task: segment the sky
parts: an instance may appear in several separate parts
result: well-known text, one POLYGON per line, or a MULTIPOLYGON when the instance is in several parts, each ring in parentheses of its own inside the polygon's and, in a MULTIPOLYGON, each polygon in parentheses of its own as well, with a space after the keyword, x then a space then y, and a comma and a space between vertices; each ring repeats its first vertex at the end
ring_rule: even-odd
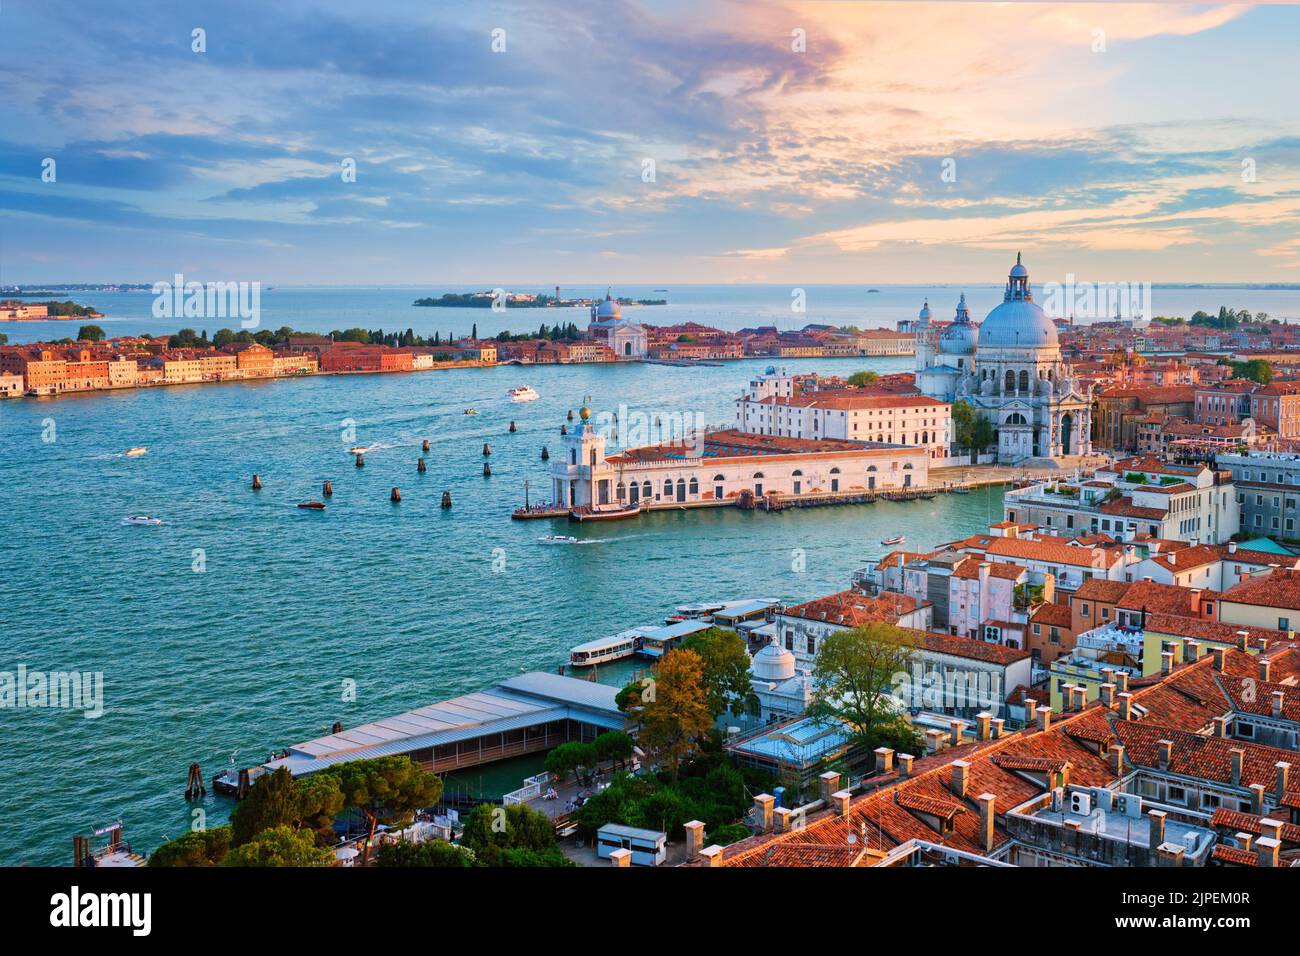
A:
POLYGON ((1300 76, 1295 57, 1300 8, 1282 5, 768 2, 589 0, 506 2, 252 0, 3 0, 0 21, 0 283, 197 280, 303 284, 557 284, 999 282, 1020 250, 1037 281, 1300 282, 1300 76))

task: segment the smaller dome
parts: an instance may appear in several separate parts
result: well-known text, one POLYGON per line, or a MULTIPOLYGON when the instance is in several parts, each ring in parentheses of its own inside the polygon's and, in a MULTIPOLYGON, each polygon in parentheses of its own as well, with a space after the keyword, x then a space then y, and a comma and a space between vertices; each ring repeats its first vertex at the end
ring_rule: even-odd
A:
POLYGON ((927 322, 931 319, 931 312, 928 303, 928 299, 924 302, 923 306, 918 315, 918 321, 927 322))
POLYGON ((607 294, 605 300, 601 302, 597 309, 597 318, 604 319, 614 319, 621 318, 621 309, 618 303, 613 300, 610 290, 607 290, 607 294))
POLYGON ((793 653, 772 642, 763 647, 754 655, 750 670, 755 680, 768 681, 782 681, 794 678, 796 671, 796 660, 793 653))
POLYGON ((1012 278, 1023 278, 1028 276, 1027 268, 1023 266, 1021 259, 1021 255, 1018 251, 1016 265, 1012 267, 1009 276, 1012 278))

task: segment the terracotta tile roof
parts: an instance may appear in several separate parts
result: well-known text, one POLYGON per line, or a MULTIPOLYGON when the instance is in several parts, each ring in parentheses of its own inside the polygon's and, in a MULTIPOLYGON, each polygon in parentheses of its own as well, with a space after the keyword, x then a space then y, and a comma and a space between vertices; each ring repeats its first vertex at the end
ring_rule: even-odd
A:
POLYGON ((1036 609, 1030 619, 1030 623, 1047 626, 1068 627, 1072 624, 1071 611, 1068 605, 1053 603, 1044 603, 1036 609))
POLYGON ((1273 572, 1248 579, 1228 589, 1223 595, 1223 601, 1260 606, 1300 610, 1300 573, 1285 569, 1279 569, 1273 572))
POLYGON ((1300 688, 1292 685, 1260 680, 1253 675, 1241 677, 1225 676, 1220 677, 1219 682, 1231 703, 1234 710, 1263 716, 1272 716, 1273 694, 1280 691, 1283 695, 1282 719, 1293 722, 1300 722, 1300 688))
POLYGON ((1287 790, 1279 802, 1283 806, 1295 809, 1300 809, 1300 791, 1292 790, 1287 790))
POLYGON ((787 616, 830 623, 846 627, 855 627, 874 622, 896 623, 902 616, 929 602, 919 602, 914 596, 890 592, 873 598, 853 591, 843 591, 787 608, 782 613, 787 616))
POLYGON ((980 575, 981 564, 987 564, 988 573, 991 577, 1008 580, 1018 580, 1028 573, 1027 569, 1019 566, 994 561, 982 562, 978 556, 972 555, 955 567, 952 576, 960 578, 977 580, 980 575))
MULTIPOLYGON (((1220 807, 1215 810, 1211 822, 1214 827, 1222 827, 1237 832, 1244 832, 1259 835, 1263 832, 1262 817, 1244 812, 1234 811, 1220 807)), ((1300 827, 1287 821, 1278 821, 1283 823, 1281 830, 1281 837, 1284 843, 1300 844, 1300 827)))
POLYGON ((999 754, 989 758, 998 766, 1007 770, 1020 770, 1040 772, 1057 772, 1067 765, 1067 761, 1045 757, 1008 754, 999 754))
MULTIPOLYGON (((1186 616, 1196 616, 1197 589, 1151 581, 1138 581, 1130 584, 1120 600, 1116 602, 1119 609, 1186 616)), ((1211 590, 1200 590, 1200 598, 1214 599, 1219 597, 1219 593, 1211 590)))
POLYGON ((1082 583, 1074 592, 1074 597, 1090 600, 1097 600, 1113 604, 1117 603, 1131 585, 1129 582, 1098 579, 1090 578, 1082 583))
POLYGON ((875 565, 875 570, 883 570, 889 567, 897 567, 899 555, 902 556, 904 565, 914 560, 931 558, 939 552, 912 552, 904 550, 896 550, 888 553, 875 565))
POLYGON ((1097 549, 1074 546, 1057 541, 999 538, 987 546, 986 553, 991 557, 1004 557, 1040 561, 1056 564, 1094 568, 1108 568, 1118 557, 1097 549))
POLYGON ((897 803, 904 808, 937 817, 946 821, 953 819, 956 815, 965 811, 964 807, 949 800, 940 799, 923 794, 911 789, 896 789, 895 794, 897 803))
POLYGON ((955 657, 982 661, 1006 666, 1031 656, 1030 652, 1002 645, 974 639, 930 632, 923 632, 912 629, 905 629, 910 633, 918 635, 925 649, 932 652, 955 657))
POLYGON ((1170 772, 1226 784, 1231 782, 1231 749, 1240 748, 1244 754, 1240 788, 1245 789, 1254 784, 1261 784, 1267 788, 1274 787, 1276 780, 1275 762, 1295 760, 1295 752, 1228 738, 1209 737, 1144 721, 1125 721, 1116 719, 1112 725, 1126 748, 1126 756, 1134 765, 1149 768, 1158 767, 1158 740, 1169 739, 1173 744, 1169 768, 1170 772))
POLYGON ((1131 497, 1122 497, 1102 504, 1098 510, 1104 514, 1155 520, 1163 519, 1168 513, 1167 508, 1156 508, 1137 506, 1133 505, 1131 497))
POLYGON ((1176 572, 1209 565, 1219 561, 1229 561, 1242 564, 1265 566, 1276 564, 1286 567, 1292 567, 1298 559, 1267 552, 1258 552, 1239 549, 1230 553, 1225 545, 1199 545, 1195 547, 1187 547, 1171 553, 1162 553, 1152 556, 1151 560, 1162 567, 1176 572))
POLYGON ((1255 642, 1262 638, 1270 642, 1285 642, 1288 638, 1286 632, 1271 629, 1229 624, 1222 622, 1178 615, 1160 614, 1148 614, 1145 630, 1149 633, 1236 645, 1239 633, 1244 631, 1251 642, 1255 642))
POLYGON ((1245 866, 1258 866, 1258 858, 1255 853, 1236 847, 1232 847, 1222 844, 1216 844, 1213 851, 1214 858, 1231 864, 1245 866))

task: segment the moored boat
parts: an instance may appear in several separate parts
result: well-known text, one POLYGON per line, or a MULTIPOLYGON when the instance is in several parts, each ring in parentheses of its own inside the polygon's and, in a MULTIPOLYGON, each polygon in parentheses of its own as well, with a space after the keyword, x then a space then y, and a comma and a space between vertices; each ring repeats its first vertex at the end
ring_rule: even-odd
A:
POLYGON ((570 664, 574 667, 588 667, 621 659, 632 656, 639 648, 642 635, 651 628, 634 628, 616 634, 580 644, 571 649, 570 664))
POLYGON ((570 509, 569 514, 570 520, 581 522, 616 520, 635 517, 640 514, 641 508, 640 503, 626 506, 603 508, 599 509, 586 506, 579 508, 570 509))

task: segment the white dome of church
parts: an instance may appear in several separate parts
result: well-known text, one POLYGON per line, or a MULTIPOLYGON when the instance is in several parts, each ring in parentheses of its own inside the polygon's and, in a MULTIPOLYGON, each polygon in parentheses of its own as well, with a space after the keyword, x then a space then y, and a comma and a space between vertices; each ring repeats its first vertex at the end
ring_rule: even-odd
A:
POLYGON ((928 323, 931 318, 931 312, 927 300, 924 301, 923 306, 918 315, 918 323, 928 323))
POLYGON ((597 309, 596 314, 596 319, 621 319, 621 310, 619 304, 613 300, 609 290, 607 290, 607 295, 604 301, 601 302, 597 309))
POLYGON ((789 680, 796 675, 796 660, 794 654, 774 642, 766 645, 754 655, 750 669, 754 680, 769 682, 789 680))
POLYGON ((1033 301, 1027 270, 1022 264, 1018 253, 1016 263, 1009 275, 1003 303, 994 308, 980 326, 978 344, 981 350, 997 348, 1031 348, 1058 347, 1059 343, 1056 326, 1050 317, 1033 301))
POLYGON ((949 355, 970 355, 974 353, 979 337, 979 330, 971 321, 963 292, 960 299, 953 322, 940 334, 939 349, 941 353, 949 355))

